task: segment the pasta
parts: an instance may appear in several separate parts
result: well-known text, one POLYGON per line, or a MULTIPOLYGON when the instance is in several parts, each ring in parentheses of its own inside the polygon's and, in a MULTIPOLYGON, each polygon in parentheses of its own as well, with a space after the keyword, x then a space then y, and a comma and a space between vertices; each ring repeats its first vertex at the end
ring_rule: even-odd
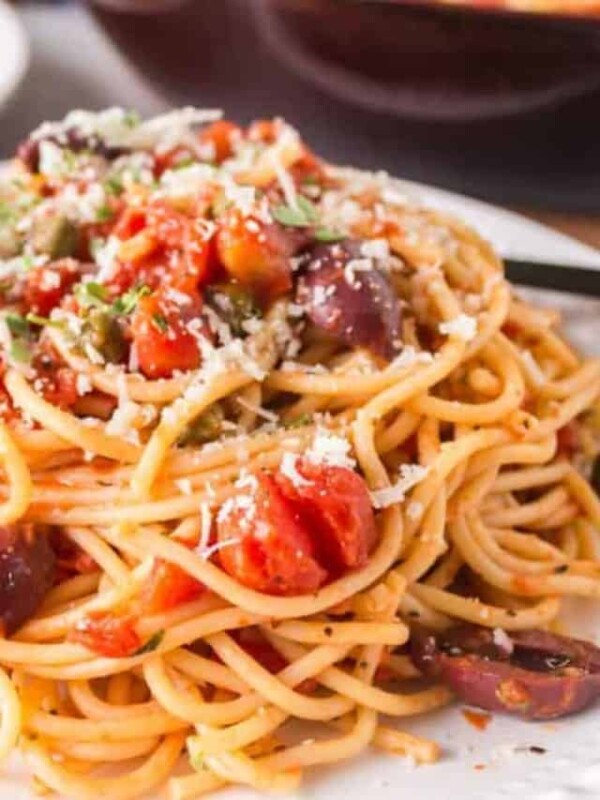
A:
POLYGON ((447 704, 453 695, 443 683, 412 685, 421 672, 409 653, 417 629, 442 632, 469 621, 501 638, 553 626, 565 596, 599 597, 600 501, 588 481, 597 446, 600 362, 582 360, 559 334, 557 315, 526 305, 505 281, 501 262, 488 244, 460 221, 410 203, 388 177, 333 167, 316 158, 288 123, 261 121, 243 130, 211 113, 186 108, 146 122, 117 108, 95 114, 74 111, 61 123, 45 124, 23 144, 0 190, 0 244, 2 380, 0 539, 0 760, 19 746, 38 784, 70 798, 134 799, 166 783, 171 800, 198 797, 231 783, 269 790, 293 790, 308 767, 357 757, 370 745, 426 764, 439 758, 438 745, 410 733, 410 718, 447 704), (319 723, 321 736, 306 740, 302 722, 319 723), (17 564, 26 570, 13 587, 6 576, 17 564))

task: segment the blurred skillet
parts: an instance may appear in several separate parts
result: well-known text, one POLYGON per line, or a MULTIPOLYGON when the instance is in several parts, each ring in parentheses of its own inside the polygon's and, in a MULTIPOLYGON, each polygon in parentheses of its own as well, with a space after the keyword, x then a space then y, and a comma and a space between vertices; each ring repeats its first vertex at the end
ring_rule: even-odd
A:
POLYGON ((597 16, 515 11, 465 3, 449 5, 431 0, 260 0, 261 29, 272 47, 296 72, 337 97, 373 111, 422 120, 470 120, 520 114, 555 104, 600 88, 600 2, 597 16))

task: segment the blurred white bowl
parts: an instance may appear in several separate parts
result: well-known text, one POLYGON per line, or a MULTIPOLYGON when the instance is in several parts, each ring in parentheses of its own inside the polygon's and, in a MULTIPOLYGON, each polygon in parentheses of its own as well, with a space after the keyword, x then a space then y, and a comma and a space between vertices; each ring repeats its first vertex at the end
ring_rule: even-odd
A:
POLYGON ((29 63, 29 46, 28 39, 20 19, 14 9, 4 0, 0 0, 0 113, 19 85, 24 77, 29 63))

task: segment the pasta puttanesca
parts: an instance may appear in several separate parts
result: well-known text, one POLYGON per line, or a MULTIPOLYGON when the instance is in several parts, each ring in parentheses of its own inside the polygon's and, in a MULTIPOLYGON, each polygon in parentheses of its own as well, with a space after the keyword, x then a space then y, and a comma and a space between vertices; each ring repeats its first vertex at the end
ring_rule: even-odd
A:
POLYGON ((44 125, 25 142, 0 188, 1 339, 3 363, 0 518, 17 556, 31 560, 30 586, 0 601, 7 637, 0 640, 0 757, 19 747, 38 783, 70 798, 136 798, 166 782, 171 800, 193 798, 230 783, 282 790, 296 787, 305 768, 355 757, 371 746, 429 763, 438 759, 438 745, 410 733, 410 718, 446 704, 452 697, 443 685, 412 689, 417 672, 405 649, 415 624, 436 631, 461 621, 505 632, 552 626, 565 596, 599 597, 600 502, 584 476, 597 451, 600 362, 583 361, 559 335, 557 315, 523 303, 504 279, 502 264, 487 243, 459 221, 413 204, 388 177, 332 167, 316 159, 293 128, 280 120, 239 128, 211 113, 187 109, 147 121, 114 108, 98 114, 74 112, 62 123, 44 125), (323 737, 284 743, 277 734, 291 720, 319 721, 323 737), (36 578, 35 547, 55 563, 51 577, 36 578), (96 769, 117 764, 116 777, 96 769), (379 718, 399 717, 397 728, 379 718))

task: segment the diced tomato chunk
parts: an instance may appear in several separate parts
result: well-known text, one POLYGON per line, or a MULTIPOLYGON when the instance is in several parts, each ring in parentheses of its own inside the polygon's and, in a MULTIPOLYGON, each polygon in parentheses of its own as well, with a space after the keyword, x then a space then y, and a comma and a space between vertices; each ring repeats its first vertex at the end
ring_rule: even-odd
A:
POLYGON ((155 202, 143 210, 126 211, 114 229, 115 235, 126 241, 144 232, 144 241, 134 256, 122 261, 116 274, 110 281, 121 293, 136 284, 145 284, 154 289, 165 284, 181 292, 192 294, 211 279, 216 263, 212 241, 213 227, 199 216, 189 216, 164 202, 155 202))
POLYGON ((283 493, 296 507, 308 530, 313 531, 313 540, 320 563, 326 567, 330 575, 341 574, 344 570, 357 568, 364 565, 376 542, 377 534, 370 497, 364 479, 346 467, 313 464, 305 459, 299 459, 296 465, 296 471, 302 480, 294 482, 279 472, 275 477, 283 493))
POLYGON ((170 377, 175 370, 185 371, 197 368, 200 363, 200 354, 197 341, 188 328, 178 306, 165 300, 158 293, 140 299, 132 319, 132 333, 140 370, 147 377, 153 379, 170 377))
POLYGON ((233 155, 236 143, 242 137, 242 132, 240 128, 233 123, 226 120, 219 120, 204 128, 200 134, 200 140, 202 144, 208 144, 212 146, 213 154, 212 160, 219 164, 233 155))
POLYGON ((145 228, 147 223, 146 218, 146 213, 144 209, 139 207, 127 207, 123 212, 112 231, 113 235, 120 239, 125 240, 130 238, 140 232, 145 228))
POLYGON ((364 566, 377 541, 377 532, 369 494, 363 479, 351 470, 343 467, 316 464, 300 459, 295 466, 296 473, 293 480, 280 472, 254 475, 248 489, 235 496, 223 506, 217 519, 218 537, 222 545, 219 556, 222 567, 241 583, 258 591, 279 595, 305 594, 314 591, 326 582, 340 576, 346 571, 364 566))
POLYGON ((244 216, 240 210, 234 207, 230 209, 221 217, 219 230, 217 234, 217 251, 219 258, 229 275, 255 294, 260 300, 267 302, 289 291, 292 287, 292 272, 289 259, 295 250, 295 241, 284 233, 278 224, 266 224, 257 218, 244 216))
POLYGON ((196 599, 202 595, 205 590, 204 585, 176 565, 159 559, 154 565, 153 570, 143 594, 143 607, 145 613, 152 614, 167 611, 179 605, 196 599))
POLYGON ((131 616, 121 615, 111 612, 94 612, 83 617, 69 633, 67 637, 69 641, 80 644, 100 655, 111 658, 124 658, 132 655, 141 648, 141 640, 135 628, 135 619, 131 616))
POLYGON ((223 545, 219 551, 220 563, 226 571, 244 585, 261 592, 277 595, 309 594, 319 588, 326 580, 327 574, 315 559, 314 550, 309 534, 302 525, 292 505, 283 495, 273 477, 262 472, 255 476, 257 485, 246 494, 241 492, 227 505, 222 508, 217 521, 218 538, 223 545))
POLYGON ((58 306, 62 298, 79 278, 80 274, 80 267, 78 262, 72 259, 63 259, 31 270, 26 274, 24 292, 24 302, 27 310, 42 316, 48 316, 53 309, 58 306))

